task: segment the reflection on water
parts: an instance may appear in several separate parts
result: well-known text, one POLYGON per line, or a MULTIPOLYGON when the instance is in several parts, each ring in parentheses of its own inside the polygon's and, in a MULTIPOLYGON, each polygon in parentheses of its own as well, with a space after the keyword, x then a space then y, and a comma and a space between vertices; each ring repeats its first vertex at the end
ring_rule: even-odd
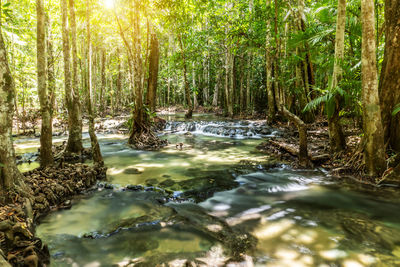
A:
MULTIPOLYGON (((269 157, 255 151, 255 147, 262 140, 250 139, 235 139, 198 135, 170 134, 163 137, 170 141, 170 145, 158 152, 136 151, 126 146, 126 136, 110 135, 99 136, 110 182, 120 186, 161 182, 170 189, 175 190, 173 184, 200 178, 209 178, 210 183, 217 179, 235 179, 239 186, 234 189, 217 193, 197 205, 206 210, 209 214, 226 222, 227 226, 253 234, 258 240, 255 251, 248 251, 246 261, 258 266, 400 266, 400 199, 398 193, 391 193, 389 198, 371 190, 361 190, 356 187, 342 187, 332 178, 319 171, 294 171, 285 167, 266 170, 261 167, 256 170, 251 166, 239 173, 235 167, 242 160, 270 161, 269 157), (182 150, 176 148, 176 143, 184 143, 182 150)), ((103 190, 75 199, 71 210, 55 212, 46 217, 37 228, 37 233, 49 246, 53 259, 52 266, 107 266, 115 264, 119 266, 145 261, 149 267, 164 262, 174 266, 184 266, 185 260, 205 263, 211 266, 219 266, 229 257, 219 242, 196 226, 179 219, 171 207, 180 205, 160 205, 160 195, 154 191, 142 192, 121 191, 118 186, 113 190, 103 190)), ((220 231, 220 225, 207 225, 210 230, 220 231)), ((20 141, 21 148, 25 143, 20 141)), ((187 208, 181 204, 181 209, 187 208)))

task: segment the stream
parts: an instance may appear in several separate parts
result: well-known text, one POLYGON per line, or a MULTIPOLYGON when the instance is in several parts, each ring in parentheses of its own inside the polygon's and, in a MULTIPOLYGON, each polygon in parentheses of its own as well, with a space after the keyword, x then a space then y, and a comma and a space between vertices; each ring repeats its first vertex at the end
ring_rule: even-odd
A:
MULTIPOLYGON (((159 151, 137 151, 127 146, 127 136, 116 134, 99 134, 98 136, 106 166, 108 179, 107 183, 101 181, 98 190, 75 198, 71 209, 54 212, 45 217, 36 228, 37 234, 49 247, 52 258, 51 266, 124 266, 137 264, 141 266, 155 266, 160 263, 165 263, 169 266, 185 266, 186 261, 206 264, 210 266, 223 266, 243 234, 254 236, 256 241, 250 250, 244 252, 244 266, 400 266, 400 195, 395 190, 382 192, 332 176, 322 169, 310 170, 293 170, 268 155, 257 152, 256 147, 265 139, 280 133, 261 122, 235 121, 219 121, 211 116, 195 116, 192 122, 183 122, 183 116, 170 116, 162 138, 168 139, 170 145, 159 151), (182 150, 175 145, 183 142, 182 150)), ((23 156, 36 150, 39 145, 39 138, 22 138, 15 141, 16 153, 23 156)), ((36 168, 38 163, 18 165, 22 171, 36 168)), ((90 145, 88 135, 84 133, 85 147, 90 145)), ((66 137, 55 137, 55 144, 64 141, 66 137)))

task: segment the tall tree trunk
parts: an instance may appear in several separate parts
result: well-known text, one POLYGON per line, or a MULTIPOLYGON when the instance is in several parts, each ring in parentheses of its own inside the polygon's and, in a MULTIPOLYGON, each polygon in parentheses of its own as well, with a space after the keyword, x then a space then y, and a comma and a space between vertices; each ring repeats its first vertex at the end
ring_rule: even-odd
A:
MULTIPOLYGON (((68 118, 69 134, 66 151, 68 153, 75 153, 80 154, 83 148, 82 143, 82 126, 81 107, 78 86, 78 59, 77 54, 76 31, 76 24, 75 13, 74 0, 69 0, 70 23, 71 29, 71 36, 72 58, 72 81, 65 81, 66 87, 65 86, 66 92, 65 91, 67 106, 68 114, 68 118)), ((63 25, 65 21, 65 30, 66 32, 62 34, 68 35, 67 24, 67 11, 63 9, 63 25)), ((69 40, 67 45, 64 49, 64 58, 68 57, 68 62, 70 55, 69 40), (68 53, 68 56, 65 54, 68 53)), ((63 39, 66 43, 69 37, 63 37, 63 39)), ((71 76, 70 72, 69 67, 66 75, 71 76)), ((66 0, 61 0, 62 2, 66 2, 66 0)), ((67 8, 65 3, 65 9, 67 8)))
POLYGON ((373 0, 361 0, 362 24, 362 85, 363 107, 363 115, 365 142, 364 154, 367 173, 370 176, 377 176, 382 175, 386 167, 383 130, 382 126, 380 105, 378 87, 378 79, 376 61, 376 50, 374 5, 373 0))
POLYGON ((100 111, 103 115, 106 108, 106 100, 105 102, 106 96, 105 97, 106 87, 106 52, 104 48, 101 51, 101 82, 100 101, 100 111))
POLYGON ((12 140, 12 125, 14 109, 14 104, 15 92, 14 83, 8 63, 7 54, 1 30, 1 11, 0 13, 0 203, 4 203, 8 202, 12 196, 12 192, 18 184, 22 182, 23 178, 17 167, 15 159, 15 153, 12 140))
POLYGON ((149 106, 151 111, 154 112, 156 109, 157 86, 158 79, 159 63, 159 46, 158 39, 156 33, 152 33, 151 36, 150 52, 149 59, 149 76, 148 80, 147 99, 147 103, 149 106))
POLYGON ((187 78, 187 65, 185 53, 183 45, 183 42, 181 34, 178 34, 179 44, 180 45, 181 55, 183 63, 183 67, 184 85, 184 90, 185 94, 186 102, 188 105, 188 110, 185 116, 188 119, 192 118, 193 110, 193 106, 190 94, 190 91, 189 82, 187 78))
POLYGON ((51 116, 53 119, 56 103, 56 82, 55 69, 56 61, 54 55, 53 41, 51 24, 51 19, 49 15, 46 16, 47 39, 47 84, 49 99, 50 110, 51 116))
POLYGON ((87 98, 87 104, 89 116, 89 133, 91 141, 92 152, 94 163, 102 167, 104 164, 100 148, 97 137, 95 133, 94 113, 93 108, 93 102, 92 79, 92 50, 91 41, 90 18, 90 10, 91 12, 89 0, 86 0, 86 19, 87 41, 87 78, 86 80, 87 84, 86 88, 87 98))
POLYGON ((215 107, 219 106, 218 105, 219 87, 220 89, 221 83, 221 76, 222 72, 221 70, 217 70, 217 75, 215 87, 214 92, 212 105, 215 107))
POLYGON ((196 84, 196 75, 195 62, 193 62, 192 65, 192 77, 193 95, 193 106, 195 111, 198 107, 199 106, 198 99, 197 94, 198 96, 198 86, 196 84))
MULTIPOLYGON (((267 24, 266 45, 266 50, 265 54, 266 62, 266 85, 268 101, 268 121, 272 123, 275 122, 276 116, 276 109, 277 105, 272 78, 273 68, 273 57, 271 53, 271 32, 272 32, 270 20, 268 18, 267 20, 267 24)), ((271 0, 266 0, 266 3, 267 7, 271 7, 271 0)))
MULTIPOLYGON (((344 55, 344 47, 346 15, 346 0, 338 0, 337 24, 336 27, 335 54, 335 59, 333 73, 332 77, 332 81, 330 85, 330 90, 335 90, 339 83, 342 77, 342 70, 341 66, 344 55)), ((329 133, 330 141, 330 145, 331 151, 335 153, 341 151, 345 149, 346 145, 345 139, 340 121, 339 110, 340 112, 340 104, 341 100, 339 96, 336 96, 334 102, 335 100, 335 110, 333 114, 328 114, 329 133)))
POLYGON ((52 119, 50 109, 50 103, 47 88, 46 61, 46 46, 45 23, 45 16, 44 5, 43 0, 36 0, 37 22, 37 76, 38 92, 40 104, 42 121, 40 141, 41 145, 40 150, 41 166, 46 167, 53 164, 52 143, 52 119))
POLYGON ((400 113, 392 117, 392 112, 395 106, 400 103, 400 23, 400 0, 385 0, 385 48, 383 65, 381 72, 379 88, 381 109, 382 113, 382 121, 384 129, 384 136, 385 144, 389 144, 390 148, 396 151, 400 152, 400 113))
POLYGON ((122 64, 121 60, 120 53, 119 49, 117 49, 118 67, 118 71, 116 81, 115 103, 114 107, 117 112, 120 110, 121 103, 122 97, 122 64))
POLYGON ((240 95, 239 99, 240 107, 240 114, 243 116, 246 112, 247 109, 246 104, 246 94, 244 85, 245 71, 245 66, 244 59, 243 59, 239 62, 241 63, 240 74, 239 73, 240 79, 239 77, 240 83, 239 91, 240 89, 239 95, 240 95))

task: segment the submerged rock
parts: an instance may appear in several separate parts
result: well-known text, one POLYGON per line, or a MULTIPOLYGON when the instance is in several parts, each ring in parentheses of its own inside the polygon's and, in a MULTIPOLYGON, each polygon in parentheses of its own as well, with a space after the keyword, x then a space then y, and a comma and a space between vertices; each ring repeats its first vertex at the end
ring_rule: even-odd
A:
POLYGON ((126 169, 122 172, 125 174, 139 174, 143 173, 141 172, 136 168, 130 168, 126 169))

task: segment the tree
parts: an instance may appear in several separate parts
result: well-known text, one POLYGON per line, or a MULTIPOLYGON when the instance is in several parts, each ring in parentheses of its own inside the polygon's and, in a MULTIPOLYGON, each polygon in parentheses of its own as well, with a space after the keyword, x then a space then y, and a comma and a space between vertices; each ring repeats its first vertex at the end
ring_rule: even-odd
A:
POLYGON ((12 124, 14 109, 14 105, 15 91, 13 78, 11 74, 8 62, 6 49, 3 38, 1 23, 1 16, 0 18, 0 203, 4 203, 9 201, 11 193, 15 189, 18 184, 23 183, 23 178, 17 167, 15 159, 15 153, 12 138, 12 124))
POLYGON ((400 114, 392 115, 393 110, 400 102, 400 47, 399 43, 400 37, 400 0, 385 0, 385 46, 384 59, 381 72, 379 88, 382 117, 382 121, 384 129, 384 142, 396 151, 400 152, 400 114))
MULTIPOLYGON (((341 65, 343 61, 344 55, 345 28, 346 22, 346 0, 338 0, 336 31, 335 48, 335 59, 333 73, 331 82, 330 87, 330 91, 338 92, 336 89, 339 85, 339 83, 342 77, 342 69, 341 65)), ((339 95, 336 93, 332 101, 334 105, 333 112, 328 112, 329 133, 330 139, 330 143, 331 151, 338 152, 344 150, 346 145, 345 139, 340 121, 339 110, 340 112, 340 103, 341 99, 339 95)))
POLYGON ((180 47, 182 60, 183 64, 183 68, 184 86, 184 91, 185 95, 186 103, 188 106, 188 110, 185 115, 185 118, 189 119, 192 118, 193 108, 193 104, 191 98, 190 90, 189 86, 189 82, 187 76, 187 66, 186 57, 185 53, 184 46, 181 34, 178 34, 178 38, 180 47))
POLYGON ((159 45, 157 36, 155 32, 154 31, 151 35, 150 54, 149 59, 150 57, 149 68, 148 86, 147 91, 147 104, 153 113, 156 109, 156 105, 157 87, 158 82, 159 62, 159 45))
MULTIPOLYGON (((83 148, 82 143, 82 125, 81 106, 78 85, 78 62, 77 49, 76 34, 77 36, 76 28, 76 24, 74 0, 69 0, 69 10, 70 16, 69 20, 71 29, 70 33, 71 37, 72 59, 72 81, 71 78, 71 72, 70 67, 65 66, 65 75, 70 77, 66 77, 65 86, 66 103, 68 112, 68 125, 69 133, 66 151, 68 153, 75 153, 80 154, 83 148)), ((70 53, 69 40, 68 36, 63 36, 68 34, 69 32, 67 24, 68 15, 67 14, 67 5, 66 0, 61 0, 63 4, 62 7, 63 44, 65 42, 63 50, 64 54, 64 61, 70 61, 70 53)), ((70 66, 70 62, 66 64, 70 66)))
POLYGON ((104 163, 101 152, 97 137, 95 133, 94 112, 93 107, 92 72, 92 50, 91 41, 90 18, 90 12, 91 12, 89 0, 86 0, 86 19, 87 41, 87 78, 86 80, 87 84, 86 89, 86 94, 87 104, 89 116, 89 133, 91 141, 92 153, 95 164, 103 167, 104 163))
POLYGON ((378 88, 378 79, 376 61, 375 17, 374 4, 372 0, 361 0, 362 16, 362 92, 365 144, 364 153, 367 172, 368 176, 377 176, 382 175, 386 168, 383 132, 378 88))
POLYGON ((53 164, 52 143, 52 119, 50 98, 48 93, 47 86, 46 63, 46 50, 45 17, 44 5, 43 0, 36 0, 37 20, 37 69, 38 91, 39 98, 40 102, 42 123, 40 141, 41 145, 40 150, 41 166, 45 167, 53 164))

